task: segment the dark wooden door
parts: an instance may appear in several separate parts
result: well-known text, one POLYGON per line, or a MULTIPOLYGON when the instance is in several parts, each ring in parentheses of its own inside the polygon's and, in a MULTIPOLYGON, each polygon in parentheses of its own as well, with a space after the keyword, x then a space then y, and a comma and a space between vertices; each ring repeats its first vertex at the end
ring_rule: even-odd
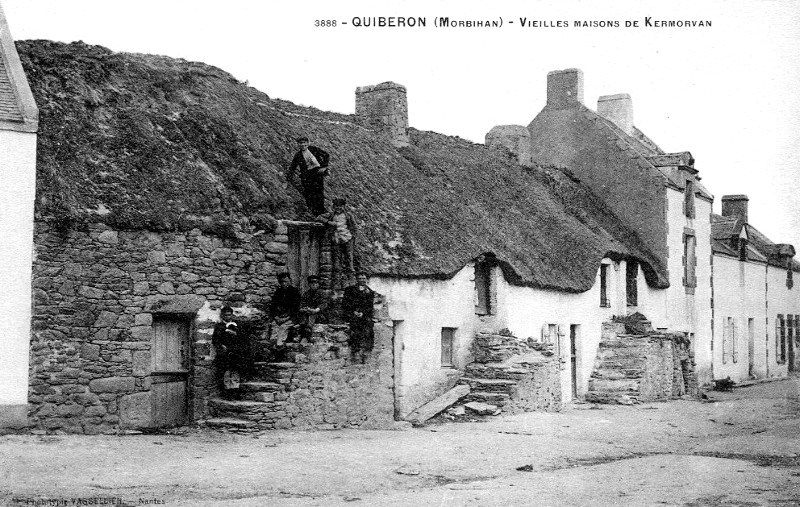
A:
POLYGON ((577 399, 578 395, 577 384, 577 343, 576 345, 577 338, 576 325, 570 325, 570 349, 571 371, 571 375, 572 395, 573 399, 577 399))
POLYGON ((152 364, 151 385, 153 426, 157 428, 180 426, 187 422, 188 409, 189 345, 189 336, 190 324, 188 319, 172 317, 156 317, 153 322, 154 332, 151 352, 152 364))
POLYGON ((302 293, 308 289, 307 276, 319 274, 319 270, 321 250, 321 233, 315 229, 302 227, 291 227, 289 230, 289 247, 287 267, 292 279, 302 293))

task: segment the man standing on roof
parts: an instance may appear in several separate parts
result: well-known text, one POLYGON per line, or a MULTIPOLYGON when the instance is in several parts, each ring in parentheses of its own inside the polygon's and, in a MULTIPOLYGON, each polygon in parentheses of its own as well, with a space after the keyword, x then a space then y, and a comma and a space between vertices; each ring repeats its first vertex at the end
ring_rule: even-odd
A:
POLYGON ((324 179, 328 172, 329 154, 323 150, 314 146, 311 146, 307 137, 300 137, 296 139, 298 146, 298 150, 293 159, 286 178, 292 183, 296 169, 300 168, 300 177, 307 206, 315 217, 326 212, 324 200, 324 179))

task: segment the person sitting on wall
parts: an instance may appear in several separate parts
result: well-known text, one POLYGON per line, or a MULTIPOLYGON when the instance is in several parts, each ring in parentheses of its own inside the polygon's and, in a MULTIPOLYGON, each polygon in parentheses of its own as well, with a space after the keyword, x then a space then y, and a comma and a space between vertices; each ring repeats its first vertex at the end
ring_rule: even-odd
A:
POLYGON ((241 373, 244 368, 248 355, 246 348, 247 343, 238 323, 233 318, 233 310, 230 306, 226 306, 221 309, 220 316, 221 320, 213 329, 212 342, 216 351, 216 359, 218 370, 222 372, 221 381, 221 387, 224 392, 234 398, 238 397, 241 378, 241 373))
POLYGON ((342 198, 335 198, 333 201, 333 211, 317 216, 316 220, 333 228, 333 237, 332 252, 334 271, 339 274, 345 272, 350 273, 354 273, 354 260, 355 224, 350 212, 346 210, 346 200, 342 198))
POLYGON ((291 278, 290 274, 285 272, 278 275, 279 286, 273 293, 269 307, 270 337, 275 340, 277 346, 282 346, 284 342, 291 341, 293 326, 298 322, 301 296, 299 290, 291 284, 291 278))
POLYGON ((350 325, 350 345, 354 362, 365 363, 367 356, 374 347, 374 337, 373 320, 375 293, 367 285, 367 274, 361 271, 356 274, 356 284, 345 288, 342 303, 343 315, 350 325))
POLYGON ((310 340, 314 324, 324 322, 326 319, 325 311, 327 308, 327 302, 324 294, 319 285, 319 276, 315 275, 311 275, 307 277, 309 289, 302 294, 299 311, 300 317, 300 334, 301 340, 310 340))
POLYGON ((286 179, 291 183, 297 169, 300 168, 300 178, 306 203, 311 212, 315 217, 326 212, 324 200, 324 178, 329 174, 329 154, 321 149, 310 145, 307 137, 296 138, 298 150, 291 163, 286 179))

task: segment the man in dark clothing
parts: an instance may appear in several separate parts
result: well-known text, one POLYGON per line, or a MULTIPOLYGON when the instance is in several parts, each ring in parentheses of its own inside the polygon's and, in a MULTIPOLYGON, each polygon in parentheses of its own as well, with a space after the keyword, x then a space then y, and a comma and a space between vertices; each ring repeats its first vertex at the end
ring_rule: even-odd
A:
POLYGON ((356 284, 345 289, 342 302, 343 313, 350 325, 350 345, 354 360, 363 364, 368 353, 372 350, 374 343, 373 325, 374 299, 375 293, 367 285, 367 274, 359 271, 356 275, 356 284))
POLYGON ((308 278, 309 289, 303 293, 300 303, 300 333, 301 339, 310 339, 314 323, 323 322, 326 320, 325 310, 327 309, 327 302, 324 294, 319 285, 319 277, 311 274, 308 278))
POLYGON ((279 286, 273 293, 269 308, 270 336, 274 338, 277 346, 281 346, 285 342, 291 339, 291 330, 293 325, 298 322, 298 315, 300 307, 300 301, 301 297, 298 289, 291 285, 291 278, 289 273, 282 273, 278 275, 279 286))
POLYGON ((241 373, 244 368, 249 355, 247 349, 247 343, 239 328, 238 323, 233 320, 233 309, 226 305, 220 312, 221 322, 215 325, 212 337, 212 342, 216 351, 216 359, 218 370, 222 372, 221 381, 222 390, 235 397, 238 395, 238 391, 241 379, 241 373))
POLYGON ((307 137, 301 137, 296 140, 298 144, 298 151, 295 155, 290 166, 287 176, 288 181, 292 182, 296 170, 300 168, 300 177, 307 206, 315 217, 326 212, 324 200, 324 178, 328 175, 329 154, 321 149, 310 145, 307 137))

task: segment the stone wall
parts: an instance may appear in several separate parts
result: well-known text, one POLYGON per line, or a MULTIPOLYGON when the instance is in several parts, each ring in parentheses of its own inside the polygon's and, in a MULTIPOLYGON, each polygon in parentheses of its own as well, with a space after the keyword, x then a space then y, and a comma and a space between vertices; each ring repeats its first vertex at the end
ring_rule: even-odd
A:
POLYGON ((375 346, 364 364, 352 361, 348 340, 347 326, 315 325, 310 344, 291 344, 284 361, 260 364, 254 380, 242 384, 245 400, 231 400, 215 399, 211 401, 213 415, 223 419, 214 422, 236 427, 254 429, 308 428, 321 429, 354 428, 370 429, 391 428, 394 422, 393 362, 392 351, 392 323, 384 309, 375 313, 379 320, 375 325, 375 346))
MULTIPOLYGON (((151 346, 154 334, 153 319, 163 315, 185 318, 190 326, 190 356, 189 419, 205 417, 207 399, 215 394, 216 387, 212 361, 211 332, 222 304, 234 306, 238 318, 256 320, 277 285, 276 274, 285 269, 288 247, 287 226, 279 221, 273 230, 255 236, 238 231, 228 240, 194 229, 185 233, 162 233, 116 230, 102 224, 60 229, 53 224, 36 221, 33 285, 34 299, 30 356, 29 423, 32 429, 81 433, 113 432, 126 427, 147 427, 151 400, 151 346)), ((327 254, 323 254, 321 270, 328 269, 327 254)))
POLYGON ((385 82, 375 85, 358 87, 356 93, 355 114, 363 119, 373 126, 377 127, 388 136, 392 144, 397 147, 409 146, 408 130, 408 112, 406 88, 399 84, 391 82, 385 82))
POLYGON ((697 382, 694 369, 694 363, 689 342, 683 333, 666 333, 649 331, 643 334, 626 334, 624 324, 608 322, 603 324, 602 338, 589 388, 585 398, 589 402, 631 404, 636 402, 659 401, 681 396, 686 394, 697 395, 697 382))

